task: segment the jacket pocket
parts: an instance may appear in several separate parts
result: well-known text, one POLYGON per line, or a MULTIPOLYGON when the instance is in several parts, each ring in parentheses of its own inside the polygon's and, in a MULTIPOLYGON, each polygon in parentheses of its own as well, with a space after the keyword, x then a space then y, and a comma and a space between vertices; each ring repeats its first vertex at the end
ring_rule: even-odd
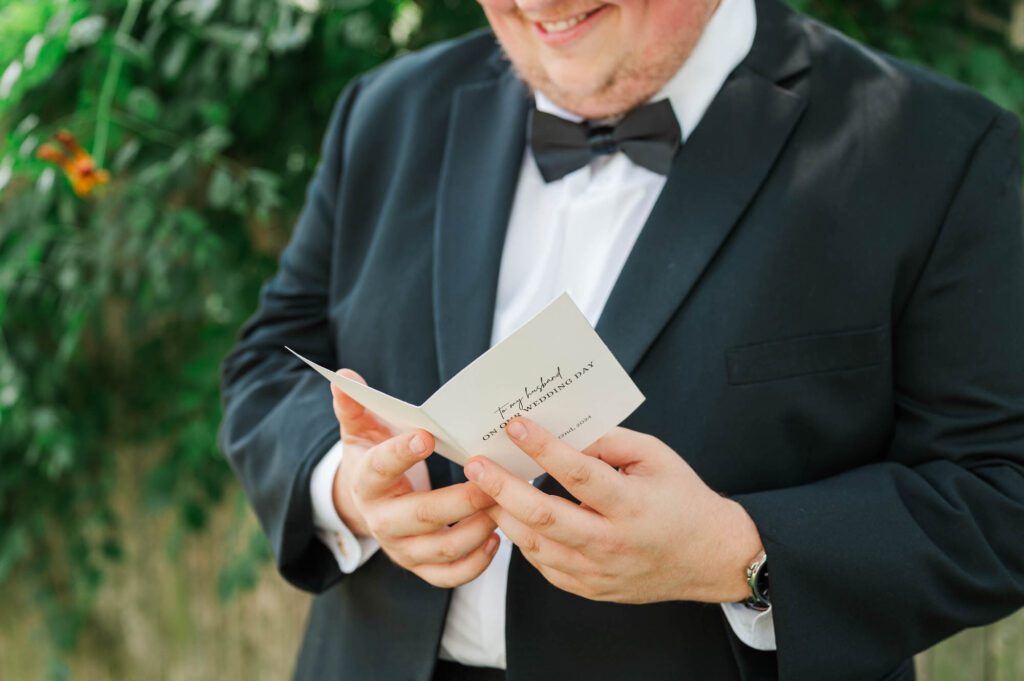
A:
POLYGON ((828 372, 841 371, 869 367, 888 361, 890 354, 890 326, 887 324, 873 328, 804 336, 735 347, 726 350, 726 363, 728 382, 732 385, 742 385, 828 372))

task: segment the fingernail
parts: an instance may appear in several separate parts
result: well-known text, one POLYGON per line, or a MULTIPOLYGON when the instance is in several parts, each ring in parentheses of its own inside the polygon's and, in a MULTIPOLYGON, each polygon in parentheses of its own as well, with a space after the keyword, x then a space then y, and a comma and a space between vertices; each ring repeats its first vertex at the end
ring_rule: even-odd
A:
POLYGON ((468 479, 475 482, 479 482, 483 478, 484 468, 479 462, 471 462, 466 466, 464 471, 468 479))
POLYGON ((409 442, 409 447, 410 451, 414 454, 418 454, 422 452, 425 448, 425 444, 423 438, 417 433, 409 442))
POLYGON ((485 553, 488 555, 493 555, 496 551, 500 542, 499 538, 496 534, 492 534, 488 540, 487 544, 485 547, 485 553))
POLYGON ((512 437, 517 440, 522 440, 526 438, 528 432, 525 426, 520 421, 512 421, 507 425, 507 430, 512 437))

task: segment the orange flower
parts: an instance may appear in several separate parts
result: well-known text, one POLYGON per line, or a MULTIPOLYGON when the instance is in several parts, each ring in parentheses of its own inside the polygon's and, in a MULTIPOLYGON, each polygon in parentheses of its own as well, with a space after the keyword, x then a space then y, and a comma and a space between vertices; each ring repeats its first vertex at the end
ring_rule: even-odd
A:
POLYGON ((62 145, 63 151, 55 146, 50 144, 41 145, 36 154, 38 158, 55 163, 61 167, 71 184, 73 191, 80 197, 87 197, 99 186, 106 184, 110 181, 109 172, 98 168, 92 156, 80 146, 73 134, 65 130, 61 130, 55 135, 55 139, 62 145))

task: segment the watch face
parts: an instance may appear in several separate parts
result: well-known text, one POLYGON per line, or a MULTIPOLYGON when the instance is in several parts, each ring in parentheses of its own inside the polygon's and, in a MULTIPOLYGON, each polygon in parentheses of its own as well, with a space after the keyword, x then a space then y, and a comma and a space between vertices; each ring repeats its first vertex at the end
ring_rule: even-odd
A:
POLYGON ((767 563, 763 553, 760 558, 747 568, 747 579, 752 595, 744 602, 748 607, 755 610, 764 611, 770 607, 769 586, 767 563))

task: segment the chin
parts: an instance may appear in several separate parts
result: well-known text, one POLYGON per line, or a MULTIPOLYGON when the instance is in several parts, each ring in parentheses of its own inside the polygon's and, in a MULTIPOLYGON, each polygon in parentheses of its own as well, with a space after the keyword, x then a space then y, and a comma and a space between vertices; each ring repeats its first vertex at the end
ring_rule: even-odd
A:
POLYGON ((608 86, 611 78, 594 69, 593 63, 578 65, 559 65, 552 68, 536 64, 522 65, 512 61, 518 75, 533 91, 539 90, 561 107, 587 118, 595 118, 617 113, 622 102, 608 102, 608 86))
POLYGON ((600 105, 604 88, 602 82, 590 80, 558 77, 549 79, 545 86, 539 88, 560 105, 564 106, 569 103, 575 104, 571 109, 575 111, 580 105, 591 109, 596 105, 600 105))
POLYGON ((630 83, 625 87, 617 86, 610 78, 605 80, 557 80, 549 79, 537 84, 527 81, 532 88, 543 92, 555 103, 565 109, 588 119, 598 119, 618 116, 644 102, 650 93, 638 87, 639 83, 630 83))

